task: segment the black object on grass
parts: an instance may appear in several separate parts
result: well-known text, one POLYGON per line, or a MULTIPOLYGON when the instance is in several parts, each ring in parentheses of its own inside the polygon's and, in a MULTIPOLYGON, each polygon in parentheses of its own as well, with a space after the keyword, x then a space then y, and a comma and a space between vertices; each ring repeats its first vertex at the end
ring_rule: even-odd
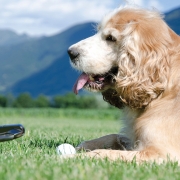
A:
POLYGON ((0 126, 0 142, 12 140, 20 137, 24 135, 25 131, 25 127, 24 129, 23 125, 19 124, 12 124, 8 125, 4 125, 0 126))

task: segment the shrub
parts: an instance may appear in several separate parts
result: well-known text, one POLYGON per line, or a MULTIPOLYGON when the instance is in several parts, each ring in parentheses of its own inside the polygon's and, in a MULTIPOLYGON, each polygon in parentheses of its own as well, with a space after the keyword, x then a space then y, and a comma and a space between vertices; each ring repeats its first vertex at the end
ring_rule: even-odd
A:
POLYGON ((13 104, 13 107, 20 107, 27 108, 34 107, 34 102, 32 98, 29 93, 23 93, 19 95, 16 99, 13 104))
POLYGON ((49 107, 50 105, 49 101, 47 97, 43 95, 41 95, 36 98, 38 99, 35 99, 34 106, 37 107, 41 107, 39 108, 45 107, 49 107))
POLYGON ((7 98, 3 96, 0 96, 0 107, 6 107, 7 105, 7 98))

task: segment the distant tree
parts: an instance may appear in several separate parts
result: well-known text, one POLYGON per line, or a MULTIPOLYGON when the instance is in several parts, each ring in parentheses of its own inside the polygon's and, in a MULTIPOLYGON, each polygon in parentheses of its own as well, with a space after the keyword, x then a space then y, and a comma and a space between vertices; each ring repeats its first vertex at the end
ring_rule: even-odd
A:
POLYGON ((75 105, 79 104, 77 102, 77 100, 74 94, 70 93, 68 94, 67 94, 63 96, 59 95, 54 97, 53 100, 54 107, 59 108, 71 108, 78 107, 75 105))
POLYGON ((77 96, 76 95, 72 93, 69 93, 63 96, 63 104, 65 108, 78 108, 78 103, 77 96))
POLYGON ((35 107, 49 107, 50 105, 49 101, 47 97, 43 95, 39 95, 35 101, 35 107))
POLYGON ((59 95, 55 96, 54 95, 51 105, 52 107, 59 108, 61 107, 61 96, 59 95))
POLYGON ((33 99, 29 93, 22 93, 16 98, 15 98, 11 95, 6 99, 6 103, 0 96, 0 106, 14 107, 27 108, 35 107, 39 108, 44 107, 66 108, 71 108, 88 109, 107 108, 109 107, 108 104, 103 101, 101 97, 101 99, 96 97, 96 96, 85 95, 81 96, 77 96, 72 93, 70 93, 63 95, 58 95, 53 97, 53 99, 51 99, 51 101, 44 95, 40 95, 35 99, 33 99), (9 99, 8 101, 11 103, 7 103, 7 99, 9 99))
POLYGON ((19 95, 16 99, 13 104, 14 107, 20 107, 27 108, 34 107, 34 101, 30 95, 29 93, 23 93, 19 95))
POLYGON ((6 107, 7 105, 7 98, 4 96, 0 96, 0 107, 6 107))
POLYGON ((59 95, 54 97, 53 100, 54 107, 59 108, 80 108, 84 109, 93 108, 97 108, 98 106, 97 99, 95 97, 91 96, 77 96, 71 93, 67 94, 63 96, 59 95))
POLYGON ((81 96, 78 101, 79 102, 78 105, 79 103, 79 108, 86 108, 84 109, 93 108, 98 108, 98 104, 97 99, 93 96, 81 96))
POLYGON ((15 96, 14 98, 13 94, 10 93, 6 95, 7 101, 7 106, 5 107, 12 107, 15 100, 15 96))

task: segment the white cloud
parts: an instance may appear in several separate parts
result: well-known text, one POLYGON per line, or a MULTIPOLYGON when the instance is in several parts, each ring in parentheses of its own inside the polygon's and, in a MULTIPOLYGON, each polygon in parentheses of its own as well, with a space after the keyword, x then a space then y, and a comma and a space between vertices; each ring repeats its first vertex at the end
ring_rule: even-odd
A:
POLYGON ((143 0, 131 0, 132 3, 138 5, 139 6, 143 6, 144 4, 143 0))
POLYGON ((91 20, 96 20, 96 21, 100 20, 105 13, 109 11, 113 5, 113 1, 109 0, 100 1, 96 0, 65 0, 40 0, 36 1, 28 0, 18 0, 14 1, 0 0, 0 26, 1 28, 5 27, 15 29, 20 33, 25 32, 32 34, 42 33, 49 34, 56 32, 64 27, 67 27, 78 22, 86 21, 91 20))
POLYGON ((159 10, 163 10, 164 7, 163 6, 159 1, 155 0, 150 0, 148 4, 149 7, 151 7, 155 8, 159 10))
MULTIPOLYGON (((0 28, 10 28, 15 30, 20 33, 25 32, 32 34, 51 34, 59 31, 73 25, 77 23, 88 21, 97 21, 101 20, 104 15, 112 9, 120 5, 125 3, 125 1, 129 1, 142 7, 154 7, 160 10, 164 10, 165 2, 167 0, 102 0, 104 1, 96 0, 37 0, 31 1, 33 0, 0 0, 0 28)), ((177 3, 177 0, 171 0, 173 1, 177 3)))
POLYGON ((141 7, 145 7, 150 9, 151 8, 155 8, 159 10, 163 10, 164 8, 162 4, 157 0, 131 0, 128 2, 130 2, 137 5, 141 7))

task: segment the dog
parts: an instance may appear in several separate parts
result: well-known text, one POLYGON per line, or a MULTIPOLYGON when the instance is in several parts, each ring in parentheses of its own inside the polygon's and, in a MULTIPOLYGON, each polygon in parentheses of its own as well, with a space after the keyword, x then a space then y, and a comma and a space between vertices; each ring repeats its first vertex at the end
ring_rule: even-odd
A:
POLYGON ((104 99, 112 105, 122 110, 124 115, 122 119, 123 127, 119 134, 112 134, 89 141, 82 142, 77 148, 81 149, 90 150, 83 155, 87 157, 106 158, 113 160, 131 161, 135 158, 137 162, 151 161, 160 163, 168 160, 180 162, 180 67, 180 37, 165 23, 161 14, 155 10, 148 10, 137 7, 130 6, 126 6, 117 9, 106 15, 98 26, 96 34, 69 47, 68 51, 71 65, 82 73, 74 85, 74 92, 77 94, 80 89, 84 88, 93 92, 101 92, 104 99))

